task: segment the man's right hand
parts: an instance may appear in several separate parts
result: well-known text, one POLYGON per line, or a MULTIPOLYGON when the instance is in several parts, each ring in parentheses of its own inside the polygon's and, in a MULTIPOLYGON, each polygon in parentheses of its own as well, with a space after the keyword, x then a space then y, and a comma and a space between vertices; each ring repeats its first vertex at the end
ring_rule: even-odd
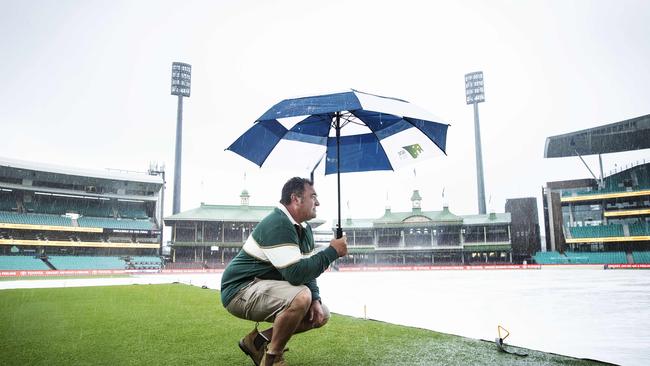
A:
POLYGON ((337 239, 332 239, 330 243, 330 246, 334 248, 336 251, 339 257, 341 257, 347 255, 348 251, 347 246, 347 237, 348 236, 344 235, 341 238, 337 239))

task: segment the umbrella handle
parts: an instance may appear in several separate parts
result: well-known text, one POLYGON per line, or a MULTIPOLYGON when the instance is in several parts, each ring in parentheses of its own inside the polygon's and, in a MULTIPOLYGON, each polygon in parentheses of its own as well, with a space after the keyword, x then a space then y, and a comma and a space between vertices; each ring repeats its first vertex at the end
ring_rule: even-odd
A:
POLYGON ((336 228, 336 239, 342 238, 343 234, 343 230, 340 226, 336 228))

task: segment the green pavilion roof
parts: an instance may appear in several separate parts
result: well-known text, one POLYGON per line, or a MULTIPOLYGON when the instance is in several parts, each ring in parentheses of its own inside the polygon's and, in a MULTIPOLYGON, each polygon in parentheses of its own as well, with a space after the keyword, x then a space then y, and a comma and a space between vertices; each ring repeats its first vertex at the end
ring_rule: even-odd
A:
POLYGON ((474 225, 497 224, 509 224, 511 221, 511 214, 508 212, 504 213, 492 213, 485 215, 469 215, 463 216, 463 223, 466 225, 474 225))
MULTIPOLYGON (((356 219, 347 219, 342 221, 343 228, 369 228, 387 226, 401 226, 405 224, 428 225, 426 224, 445 225, 479 225, 502 224, 508 224, 512 221, 510 213, 493 213, 482 215, 457 215, 453 213, 446 207, 439 211, 423 211, 416 209, 406 212, 391 212, 388 208, 382 217, 375 219, 364 218, 356 219)), ((335 224, 336 220, 331 221, 335 224)))
POLYGON ((275 208, 275 206, 257 206, 235 205, 214 205, 201 203, 199 207, 182 212, 164 218, 165 222, 184 221, 231 221, 254 222, 259 222, 275 208))
MULTIPOLYGON (((173 215, 164 218, 165 225, 170 225, 179 221, 201 221, 206 222, 210 221, 219 222, 259 222, 277 206, 260 206, 238 205, 214 205, 202 203, 199 207, 173 215)), ((312 227, 317 227, 323 224, 324 220, 315 219, 309 221, 312 227)))
MULTIPOLYGON (((360 218, 356 219, 347 218, 349 219, 342 220, 341 225, 345 228, 372 228, 373 226, 373 221, 376 219, 368 218, 360 218)), ((333 225, 336 225, 337 221, 337 219, 333 219, 332 221, 333 225)))
POLYGON ((422 211, 418 209, 414 209, 408 212, 391 212, 390 210, 386 210, 383 216, 373 221, 374 225, 391 224, 400 224, 410 222, 422 223, 427 222, 431 222, 441 224, 448 224, 453 223, 462 224, 463 218, 452 213, 451 213, 447 207, 440 211, 422 211))

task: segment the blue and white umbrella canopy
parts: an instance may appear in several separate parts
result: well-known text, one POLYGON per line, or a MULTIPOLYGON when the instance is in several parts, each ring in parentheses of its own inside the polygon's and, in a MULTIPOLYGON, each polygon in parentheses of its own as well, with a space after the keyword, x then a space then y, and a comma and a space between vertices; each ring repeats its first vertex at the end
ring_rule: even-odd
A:
POLYGON ((325 157, 325 174, 386 170, 394 170, 404 165, 438 155, 445 154, 448 124, 426 111, 404 100, 374 95, 353 90, 345 92, 283 100, 261 116, 252 127, 227 148, 259 166, 292 167, 306 170, 315 168, 325 157), (337 119, 340 133, 339 145, 340 165, 337 171, 337 119))
POLYGON ((428 112, 404 100, 374 95, 353 90, 345 92, 283 100, 274 106, 258 119, 252 127, 227 148, 259 166, 290 167, 313 172, 325 156, 325 174, 338 173, 338 214, 337 237, 342 237, 340 198, 340 173, 388 170, 393 170, 410 163, 426 159, 432 156, 445 154, 448 125, 428 112))

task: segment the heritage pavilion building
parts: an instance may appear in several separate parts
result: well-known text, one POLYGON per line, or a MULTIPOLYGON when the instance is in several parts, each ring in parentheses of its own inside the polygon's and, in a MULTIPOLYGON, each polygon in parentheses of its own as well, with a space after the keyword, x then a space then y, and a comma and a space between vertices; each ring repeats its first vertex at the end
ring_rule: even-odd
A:
POLYGON ((511 220, 510 213, 491 213, 484 215, 455 215, 446 204, 440 211, 423 211, 421 207, 422 198, 418 190, 414 190, 411 197, 412 209, 406 212, 393 212, 388 206, 382 216, 377 218, 361 219, 348 218, 342 224, 348 238, 349 255, 336 262, 340 265, 411 264, 461 264, 512 263, 511 220))
MULTIPOLYGON (((388 207, 380 218, 348 218, 341 223, 348 238, 349 255, 336 261, 339 266, 425 264, 459 264, 512 263, 511 213, 491 213, 483 215, 455 215, 446 205, 439 211, 423 211, 421 207, 422 198, 416 189, 411 197, 412 209, 406 212, 393 212, 388 207)), ((165 225, 172 227, 171 253, 168 268, 220 268, 226 265, 237 253, 254 228, 275 206, 253 206, 249 204, 250 194, 245 190, 240 194, 241 205, 211 205, 202 203, 197 208, 164 218, 165 225)), ((327 245, 333 236, 334 228, 323 228, 324 220, 309 221, 314 231, 316 244, 327 245)))

